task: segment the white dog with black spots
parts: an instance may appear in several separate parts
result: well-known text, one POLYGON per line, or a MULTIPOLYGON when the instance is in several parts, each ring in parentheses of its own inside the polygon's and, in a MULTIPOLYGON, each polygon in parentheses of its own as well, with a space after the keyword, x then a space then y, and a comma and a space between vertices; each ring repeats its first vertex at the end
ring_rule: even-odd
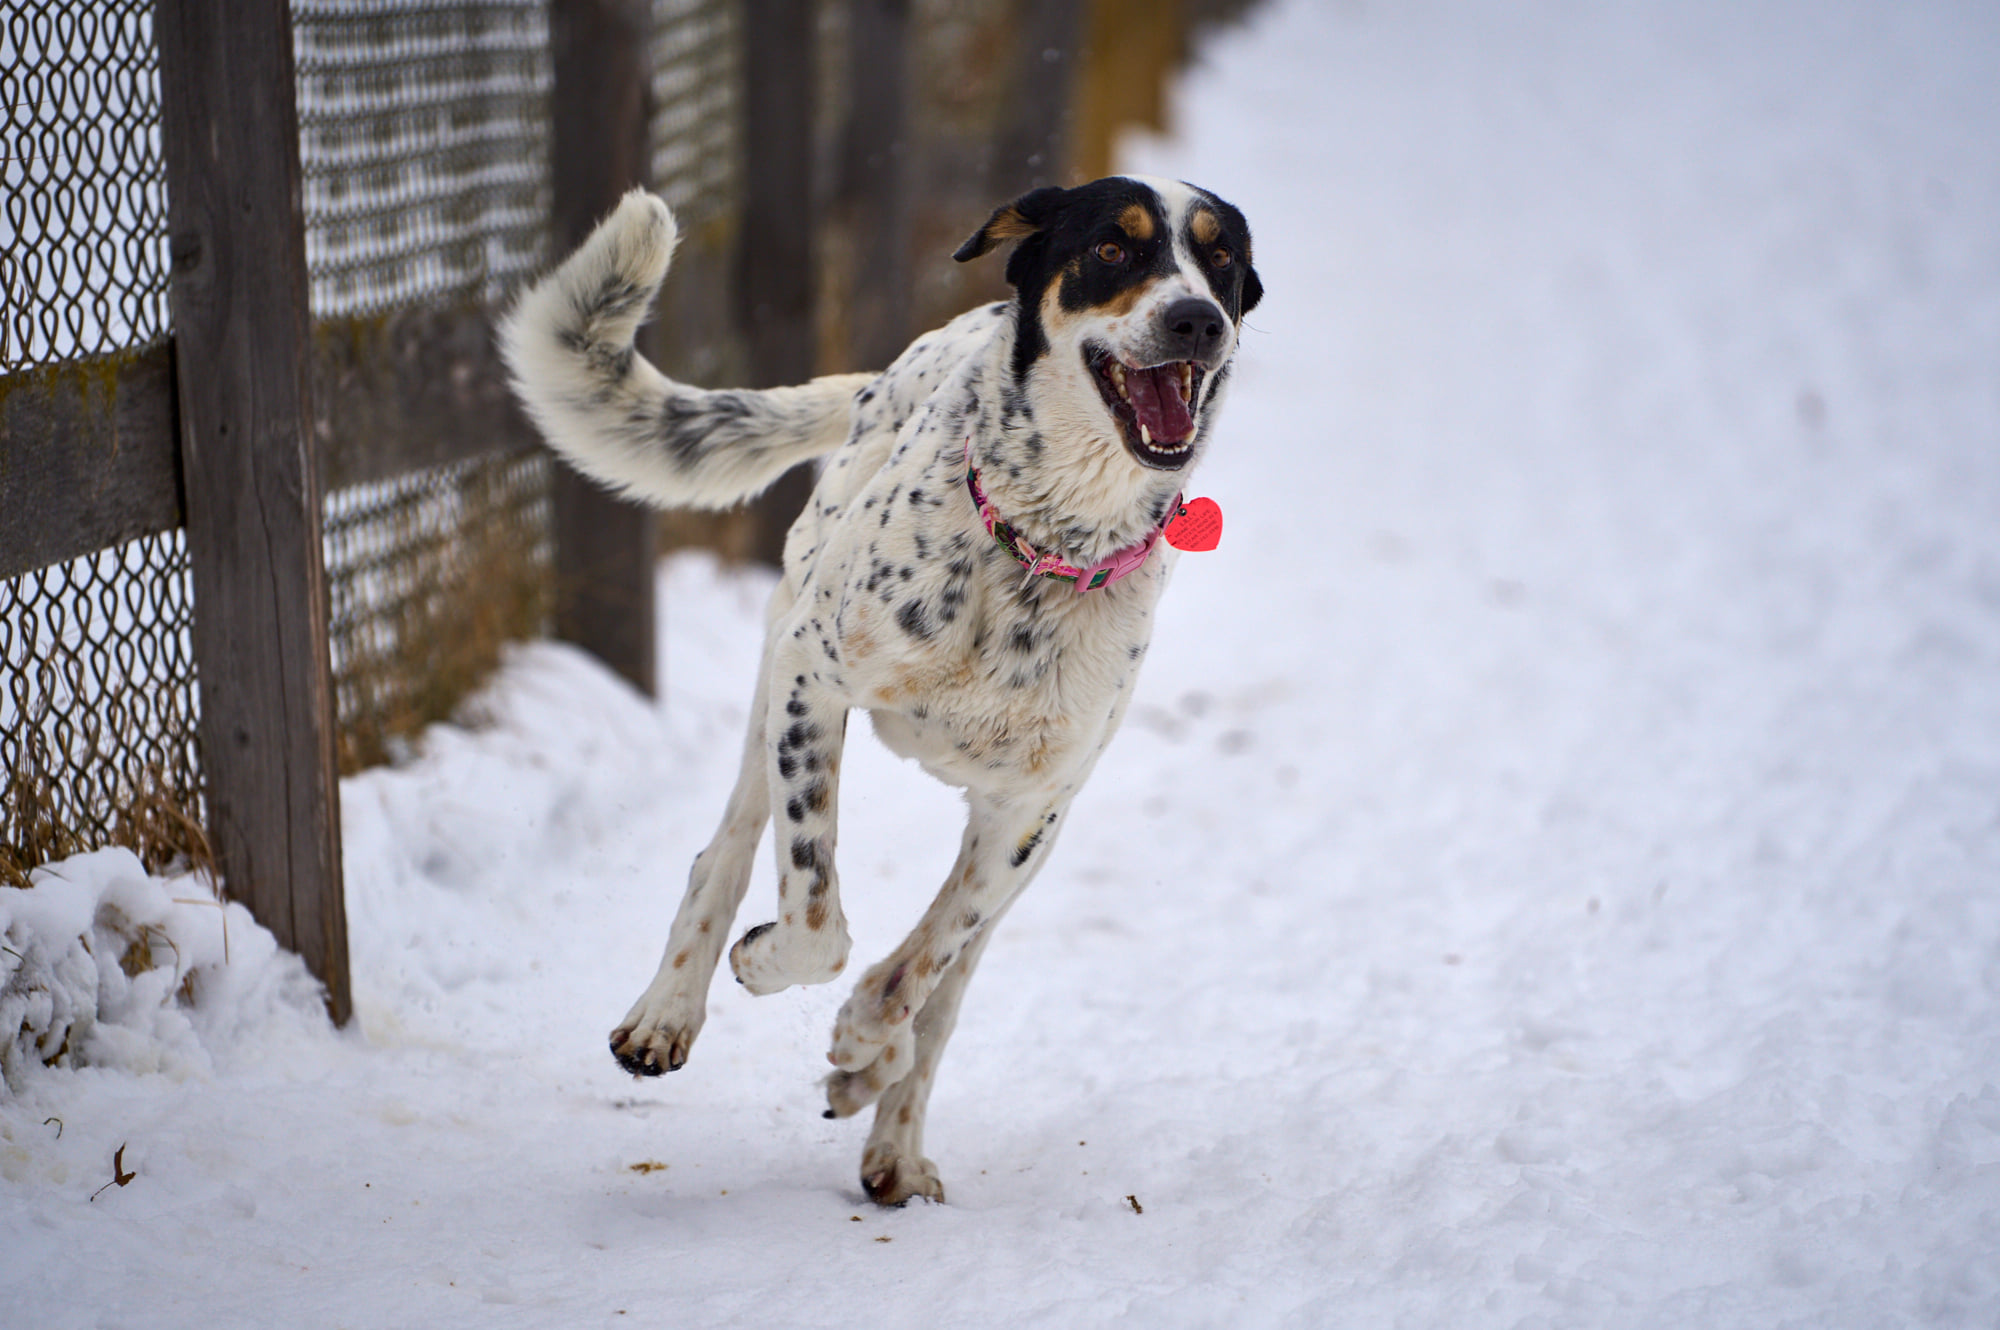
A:
POLYGON ((750 497, 800 461, 827 456, 812 500, 788 533, 737 780, 714 838, 696 858, 656 976, 609 1037, 618 1062, 639 1075, 680 1069, 704 1021, 706 995, 766 823, 773 821, 779 880, 776 920, 748 929, 729 951, 735 977, 755 995, 835 979, 850 949, 835 863, 838 787, 847 713, 866 708, 883 743, 966 793, 970 811, 956 864, 914 930, 857 983, 833 1030, 827 1116, 844 1117, 877 1103, 860 1179, 878 1204, 944 1196, 935 1165, 922 1154, 926 1102, 966 984, 995 925, 1046 860, 1069 808, 1122 720, 1174 556, 1159 536, 1181 513, 1183 479, 1206 447, 1245 315, 1262 296, 1243 215, 1214 195, 1178 182, 1119 176, 1072 189, 1039 189, 999 209, 955 255, 969 261, 1007 243, 1013 299, 975 309, 915 341, 887 370, 762 391, 701 390, 672 381, 634 352, 634 335, 668 269, 678 235, 669 208, 643 190, 630 193, 575 254, 521 298, 500 332, 517 392, 557 452, 612 489, 664 507, 724 507, 750 497))

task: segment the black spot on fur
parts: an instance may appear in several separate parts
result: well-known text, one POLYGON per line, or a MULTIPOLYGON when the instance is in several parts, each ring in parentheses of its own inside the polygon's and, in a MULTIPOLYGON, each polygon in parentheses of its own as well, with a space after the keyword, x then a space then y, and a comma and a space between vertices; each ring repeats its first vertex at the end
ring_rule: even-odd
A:
POLYGON ((757 413, 753 397, 741 393, 721 391, 690 395, 669 395, 661 405, 660 414, 655 426, 659 439, 668 452, 683 461, 744 437, 746 424, 757 413))
POLYGON ((897 615, 897 621, 905 632, 921 641, 928 641, 935 632, 924 603, 916 598, 905 603, 897 615))

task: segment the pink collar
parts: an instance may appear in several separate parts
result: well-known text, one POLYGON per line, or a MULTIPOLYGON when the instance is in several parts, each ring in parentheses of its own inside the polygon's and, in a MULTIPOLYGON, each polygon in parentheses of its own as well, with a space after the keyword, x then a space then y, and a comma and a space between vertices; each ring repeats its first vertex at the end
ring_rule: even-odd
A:
POLYGON ((1114 553, 1098 563, 1082 569, 1063 560, 1058 553, 1037 551, 1015 528, 995 512, 980 483, 978 468, 972 462, 972 436, 968 436, 965 447, 966 485, 986 530, 1013 558, 1027 569, 1023 587, 1037 575, 1075 583, 1079 594, 1104 587, 1132 573, 1144 564, 1167 526, 1182 510, 1182 497, 1178 493, 1161 520, 1143 539, 1114 553))

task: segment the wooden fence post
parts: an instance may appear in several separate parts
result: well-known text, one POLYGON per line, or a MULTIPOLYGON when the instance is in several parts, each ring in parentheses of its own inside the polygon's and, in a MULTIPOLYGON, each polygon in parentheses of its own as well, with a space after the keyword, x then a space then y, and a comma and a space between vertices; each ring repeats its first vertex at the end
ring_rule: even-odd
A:
POLYGON ((847 121, 841 133, 836 208, 849 241, 844 345, 840 348, 840 370, 874 371, 886 368, 911 340, 913 262, 909 204, 913 173, 908 121, 910 0, 851 0, 846 78, 849 106, 847 121))
MULTIPOLYGON (((817 15, 814 0, 744 0, 742 12, 745 83, 745 182, 736 281, 740 325, 745 330, 752 388, 801 383, 813 375, 816 365, 813 149, 817 15)), ((781 563, 785 534, 811 494, 813 469, 798 466, 774 484, 756 504, 757 526, 752 552, 764 562, 781 563)))
POLYGON ((230 897, 241 902, 325 984, 330 1013, 340 1023, 351 1015, 319 487, 310 426, 310 327, 292 46, 286 0, 157 0, 155 14, 172 272, 171 305, 178 424, 193 591, 193 629, 211 836, 230 897))
MULTIPOLYGON (((646 183, 650 172, 648 57, 651 31, 650 6, 642 0, 553 0, 550 11, 553 87, 553 238, 561 254, 575 247, 630 187, 646 183)), ((567 467, 557 467, 555 486, 555 636, 584 647, 649 696, 657 690, 655 606, 656 522, 652 510, 616 498, 567 467)))
MULTIPOLYGON (((1021 26, 1014 53, 1014 78, 1007 111, 999 128, 991 173, 996 202, 1041 186, 1070 184, 1070 142, 1078 48, 1084 34, 1086 6, 1071 0, 1026 0, 1017 16, 1021 26)), ((1165 12, 1170 6, 1148 4, 1143 12, 1142 27, 1170 21, 1165 12)))

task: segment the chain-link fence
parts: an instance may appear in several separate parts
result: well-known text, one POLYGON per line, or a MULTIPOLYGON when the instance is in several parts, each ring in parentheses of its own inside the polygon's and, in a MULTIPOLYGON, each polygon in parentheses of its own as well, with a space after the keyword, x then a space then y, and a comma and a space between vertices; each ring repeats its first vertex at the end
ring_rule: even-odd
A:
POLYGON ((24 885, 27 871, 42 861, 106 845, 125 845, 156 870, 178 861, 206 867, 208 856, 197 744, 187 556, 180 533, 170 531, 0 582, 0 771, 0 884, 24 885))
POLYGON ((0 375, 78 357, 109 355, 150 342, 166 333, 168 269, 157 60, 151 37, 152 0, 100 0, 96 3, 8 0, 0 11, 0 244, 0 375))
POLYGON ((548 457, 529 451, 416 470, 389 480, 341 489, 327 499, 325 534, 329 575, 330 627, 341 770, 348 773, 398 757, 426 724, 448 717, 498 662, 503 644, 542 632, 550 609, 551 526, 548 457))
POLYGON ((318 318, 370 313, 419 302, 469 303, 494 301, 544 257, 549 201, 548 160, 550 75, 547 12, 540 0, 488 0, 389 6, 377 0, 300 0, 292 6, 307 250, 313 314, 318 318))
MULTIPOLYGON (((551 21, 547 0, 298 0, 290 5, 310 307, 318 345, 383 344, 378 330, 413 311, 464 311, 475 326, 550 257, 551 21)), ((344 772, 395 756, 426 724, 449 715, 495 664, 506 641, 546 631, 553 595, 551 464, 516 431, 429 447, 365 437, 395 411, 344 412, 337 400, 317 422, 323 474, 344 478, 325 496, 322 528, 339 758, 344 772), (342 464, 353 448, 374 452, 367 466, 342 464)), ((116 409, 117 365, 167 336, 169 268, 154 0, 0 0, 0 413, 13 390, 49 375, 102 376, 96 397, 116 409)), ((169 530, 0 580, 0 881, 21 884, 33 864, 100 844, 129 843, 155 864, 206 855, 189 561, 182 533, 169 530)), ((728 226, 740 156, 736 5, 724 0, 653 0, 649 78, 653 176, 693 233, 728 226)), ((44 440, 9 432, 0 480, 44 440)), ((36 513, 6 512, 0 522, 36 521, 36 513)))
POLYGON ((734 5, 713 0, 652 0, 653 40, 649 62, 651 107, 651 186, 673 207, 683 232, 693 233, 730 212, 735 205, 741 151, 738 107, 740 78, 737 11, 734 5))
MULTIPOLYGON (((0 581, 0 883, 24 884, 26 869, 49 858, 106 844, 126 844, 157 868, 179 857, 205 861, 188 560, 180 533, 168 531, 0 581)), ((0 393, 62 367, 108 384, 121 360, 166 335, 168 276, 157 57, 151 35, 152 0, 11 2, 0 5, 0 377, 0 393)), ((0 465, 20 466, 33 440, 12 440, 0 465)), ((14 511, 0 521, 42 521, 45 515, 14 511)))
MULTIPOLYGON (((315 320, 366 320, 415 306, 494 306, 545 257, 549 214, 550 70, 546 8, 535 0, 389 6, 369 0, 305 0, 292 6, 308 267, 315 320)), ((445 718, 497 662, 502 642, 540 632, 549 607, 548 464, 532 453, 434 465, 332 491, 325 500, 324 537, 340 762, 344 774, 387 759, 431 722, 445 718)), ((333 449, 346 445, 345 422, 335 418, 327 440, 333 449)))

